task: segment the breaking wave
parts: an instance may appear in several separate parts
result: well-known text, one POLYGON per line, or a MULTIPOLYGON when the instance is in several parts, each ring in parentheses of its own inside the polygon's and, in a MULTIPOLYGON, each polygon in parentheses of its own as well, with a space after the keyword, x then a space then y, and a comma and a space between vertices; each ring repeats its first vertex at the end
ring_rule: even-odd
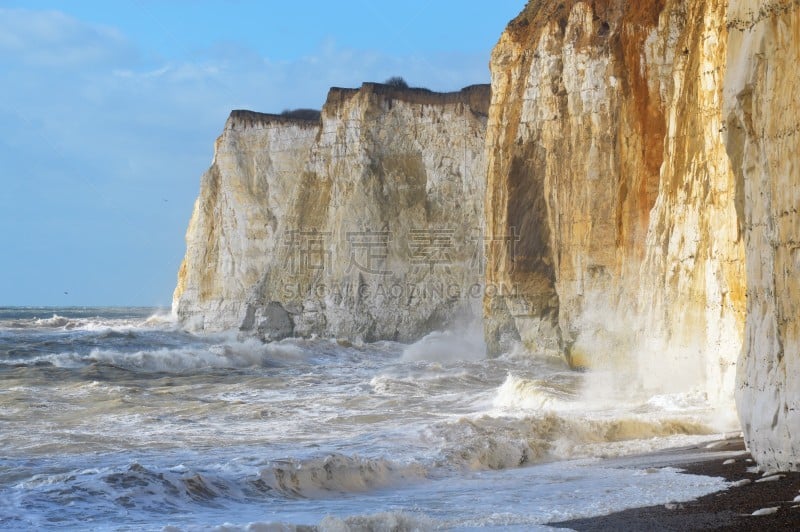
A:
POLYGON ((187 374, 212 370, 274 367, 308 360, 314 356, 311 350, 291 341, 276 342, 268 344, 252 339, 214 344, 210 344, 199 341, 180 347, 157 347, 142 349, 131 348, 137 341, 137 333, 130 331, 108 330, 73 343, 74 348, 82 347, 82 351, 71 351, 48 353, 48 342, 38 345, 32 344, 23 349, 16 349, 20 354, 0 360, 0 366, 31 367, 47 365, 62 368, 80 368, 97 365, 109 366, 133 372, 187 374), (106 344, 117 339, 122 347, 118 349, 92 347, 102 342, 106 344))
POLYGON ((588 416, 563 416, 556 413, 544 413, 518 418, 483 416, 438 424, 427 430, 426 439, 440 446, 442 457, 439 465, 446 467, 459 467, 471 470, 495 470, 512 468, 554 460, 591 457, 599 455, 610 456, 654 450, 652 439, 688 436, 703 436, 716 433, 702 421, 676 417, 657 419, 641 417, 607 418, 592 418, 588 416))
POLYGON ((22 483, 21 487, 55 503, 79 505, 104 509, 109 513, 135 509, 154 512, 159 512, 196 505, 224 508, 227 502, 281 499, 320 499, 355 493, 360 493, 422 480, 426 475, 424 468, 416 465, 405 466, 383 459, 370 459, 333 454, 327 456, 302 460, 273 460, 269 466, 254 474, 243 474, 230 471, 221 464, 211 466, 211 471, 198 472, 181 465, 165 469, 156 468, 135 462, 121 469, 107 468, 76 470, 47 475, 37 475, 22 483))
POLYGON ((582 407, 577 401, 579 397, 574 388, 574 380, 536 379, 525 379, 509 374, 498 390, 492 405, 499 409, 506 409, 510 411, 529 410, 569 410, 582 407))
POLYGON ((148 373, 165 373, 184 374, 207 370, 228 369, 241 369, 253 367, 271 367, 306 359, 308 355, 306 351, 299 347, 290 343, 263 344, 257 341, 246 341, 238 343, 191 347, 150 349, 131 352, 96 348, 85 354, 70 352, 40 356, 21 361, 14 361, 14 365, 40 365, 44 363, 63 368, 73 368, 99 364, 111 366, 124 370, 148 373))
POLYGON ((85 360, 92 363, 102 363, 128 370, 146 372, 183 373, 212 369, 240 369, 252 367, 267 367, 281 365, 293 360, 303 359, 305 354, 301 348, 291 344, 262 344, 256 341, 247 341, 242 343, 215 345, 205 348, 186 348, 170 349, 166 348, 131 353, 94 349, 85 360))
POLYGON ((271 466, 260 471, 259 482, 262 487, 288 497, 318 498, 338 494, 364 492, 392 485, 396 485, 420 480, 426 477, 426 469, 418 464, 403 465, 382 458, 374 459, 332 454, 324 457, 298 461, 294 460, 274 461, 271 466))
POLYGON ((174 330, 178 328, 177 322, 171 314, 164 312, 158 312, 145 316, 130 316, 112 317, 90 316, 64 316, 54 312, 50 317, 42 318, 36 316, 7 319, 0 319, 0 328, 17 329, 35 329, 77 331, 100 331, 108 329, 159 329, 174 330))
POLYGON ((471 470, 493 470, 513 468, 546 461, 599 456, 614 456, 637 452, 647 452, 664 445, 666 440, 674 439, 677 446, 692 438, 709 436, 718 432, 711 421, 708 408, 703 408, 703 398, 692 394, 654 397, 640 404, 615 405, 614 409, 603 403, 593 404, 580 394, 581 383, 575 376, 556 373, 540 379, 528 379, 509 374, 496 391, 490 408, 485 412, 437 423, 425 430, 424 439, 440 449, 439 466, 464 468, 471 470))
POLYGON ((51 475, 37 475, 22 484, 25 489, 37 492, 39 497, 59 504, 90 508, 94 513, 112 515, 120 511, 135 509, 156 512, 168 511, 188 505, 214 505, 219 497, 242 498, 247 495, 235 484, 221 477, 208 476, 179 467, 161 471, 135 462, 121 470, 104 469, 86 469, 51 475))

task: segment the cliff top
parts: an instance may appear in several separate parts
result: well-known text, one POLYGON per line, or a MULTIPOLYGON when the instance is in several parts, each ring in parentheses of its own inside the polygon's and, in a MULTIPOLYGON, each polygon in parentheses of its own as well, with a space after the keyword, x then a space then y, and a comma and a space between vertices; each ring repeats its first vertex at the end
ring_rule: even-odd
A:
MULTIPOLYGON (((423 105, 443 105, 457 103, 465 103, 476 114, 487 116, 490 103, 491 88, 489 84, 477 84, 468 86, 453 92, 436 92, 423 88, 399 87, 380 83, 366 82, 359 88, 348 88, 332 87, 329 91, 325 106, 338 105, 347 101, 358 94, 372 94, 388 99, 423 105)), ((228 120, 233 128, 245 128, 268 124, 297 125, 303 127, 319 127, 320 117, 318 110, 300 109, 279 114, 258 112, 247 110, 232 110, 228 120)))
POLYGON ((474 113, 487 116, 490 102, 491 88, 489 84, 477 84, 464 87, 460 91, 446 92, 437 92, 422 88, 402 87, 372 82, 364 82, 360 88, 350 88, 332 87, 329 91, 325 106, 337 105, 349 100, 357 94, 372 94, 385 98, 414 104, 431 105, 443 105, 457 103, 466 103, 474 113))
POLYGON ((308 127, 317 127, 319 124, 319 116, 311 117, 310 113, 305 114, 301 113, 285 112, 281 114, 264 113, 247 110, 231 110, 228 121, 236 126, 247 127, 264 124, 293 124, 308 127))
POLYGON ((597 35, 585 36, 597 42, 608 36, 609 32, 621 21, 633 27, 651 27, 657 24, 659 15, 663 10, 667 0, 640 0, 636 2, 625 2, 625 0, 566 0, 559 2, 548 0, 529 0, 519 15, 508 24, 506 32, 514 41, 525 43, 534 42, 542 28, 556 20, 563 31, 566 26, 569 15, 577 3, 587 4, 594 14, 598 30, 597 35))

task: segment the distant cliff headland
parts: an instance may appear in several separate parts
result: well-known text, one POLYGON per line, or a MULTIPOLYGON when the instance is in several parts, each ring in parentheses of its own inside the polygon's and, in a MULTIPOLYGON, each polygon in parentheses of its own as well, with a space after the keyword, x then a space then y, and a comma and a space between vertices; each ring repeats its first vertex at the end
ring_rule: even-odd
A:
POLYGON ((315 335, 367 340, 392 339, 409 341, 461 319, 480 319, 483 292, 481 271, 485 184, 484 142, 490 91, 488 85, 476 85, 450 94, 367 82, 359 89, 332 88, 318 120, 234 110, 216 144, 214 162, 204 177, 187 237, 187 251, 175 296, 175 311, 188 325, 207 330, 238 328, 266 339, 315 335))
POLYGON ((520 346, 532 352, 563 354, 574 367, 602 367, 643 388, 696 387, 722 403, 734 395, 748 446, 763 468, 800 469, 800 178, 800 116, 795 99, 800 90, 800 2, 740 0, 568 0, 560 3, 532 0, 504 32, 491 56, 491 85, 475 85, 450 94, 368 82, 358 89, 331 89, 321 113, 271 115, 234 110, 216 144, 213 164, 204 175, 187 236, 187 252, 175 290, 174 311, 187 327, 204 330, 236 329, 265 339, 317 335, 349 339, 409 341, 460 322, 482 320, 488 351, 497 353, 520 346))

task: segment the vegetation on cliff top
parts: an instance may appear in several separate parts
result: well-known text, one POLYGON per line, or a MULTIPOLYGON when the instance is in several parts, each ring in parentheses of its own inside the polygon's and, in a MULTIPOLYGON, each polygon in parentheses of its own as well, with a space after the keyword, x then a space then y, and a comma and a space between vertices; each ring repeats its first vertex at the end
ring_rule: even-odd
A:
POLYGON ((286 109, 281 112, 280 116, 286 118, 305 120, 319 120, 321 115, 321 111, 315 109, 305 108, 299 108, 297 109, 286 109))

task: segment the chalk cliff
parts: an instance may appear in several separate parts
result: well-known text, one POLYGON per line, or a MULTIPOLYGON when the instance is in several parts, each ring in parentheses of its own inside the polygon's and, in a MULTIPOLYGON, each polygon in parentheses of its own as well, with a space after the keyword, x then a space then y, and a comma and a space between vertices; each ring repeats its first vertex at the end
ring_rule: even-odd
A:
POLYGON ((216 143, 213 164, 202 177, 200 191, 186 235, 187 252, 178 276, 178 282, 174 295, 173 310, 191 328, 222 330, 240 327, 248 308, 253 288, 260 283, 265 273, 274 263, 274 256, 279 250, 281 235, 292 199, 296 194, 297 182, 319 128, 318 121, 295 120, 247 111, 233 111, 216 143))
POLYGON ((487 282, 513 286, 517 293, 486 300, 486 337, 495 352, 517 339, 533 350, 564 349, 574 365, 615 369, 640 387, 661 387, 676 383, 699 386, 715 397, 730 397, 744 329, 743 244, 737 221, 734 180, 722 137, 722 90, 726 53, 726 2, 718 0, 624 2, 613 0, 551 2, 533 0, 509 26, 491 55, 492 101, 487 132, 487 234, 514 235, 516 241, 488 257, 487 282))
POLYGON ((485 172, 484 144, 489 85, 470 86, 456 93, 435 93, 422 89, 405 89, 369 83, 358 89, 331 89, 318 122, 234 110, 217 142, 213 163, 202 179, 201 189, 187 234, 187 252, 174 296, 174 312, 190 329, 215 330, 238 328, 270 340, 291 335, 307 336, 314 334, 346 338, 411 340, 461 319, 480 318, 482 285, 481 261, 485 172))
POLYGON ((625 392, 697 388, 722 405, 735 394, 746 440, 758 463, 769 469, 800 469, 800 221, 797 210, 800 199, 800 126, 796 101, 800 86, 800 3, 796 0, 563 0, 532 0, 504 32, 491 56, 491 89, 478 85, 447 95, 367 83, 359 89, 332 89, 319 120, 301 120, 241 111, 233 111, 216 146, 214 162, 204 177, 187 236, 188 248, 175 293, 174 310, 187 326, 205 330, 237 328, 266 339, 313 334, 350 338, 410 340, 460 319, 482 316, 488 349, 495 354, 521 344, 533 353, 564 354, 573 366, 606 369, 625 392))
POLYGON ((796 96, 800 91, 800 3, 795 0, 653 0, 635 3, 612 0, 549 2, 532 0, 505 31, 492 55, 492 100, 487 131, 487 234, 506 236, 505 245, 489 249, 487 283, 512 285, 509 294, 485 300, 487 341, 494 352, 520 341, 534 351, 563 350, 574 365, 611 369, 629 389, 658 388, 670 383, 703 389, 711 399, 726 401, 735 388, 738 410, 748 447, 765 469, 800 469, 800 261, 799 176, 800 127, 796 96))
POLYGON ((725 88, 726 143, 740 189, 746 247, 747 293, 746 336, 741 358, 736 392, 739 415, 749 448, 760 465, 768 469, 800 469, 800 215, 800 105, 797 100, 800 90, 800 2, 788 0, 779 1, 731 0, 728 18, 729 39, 725 88))

